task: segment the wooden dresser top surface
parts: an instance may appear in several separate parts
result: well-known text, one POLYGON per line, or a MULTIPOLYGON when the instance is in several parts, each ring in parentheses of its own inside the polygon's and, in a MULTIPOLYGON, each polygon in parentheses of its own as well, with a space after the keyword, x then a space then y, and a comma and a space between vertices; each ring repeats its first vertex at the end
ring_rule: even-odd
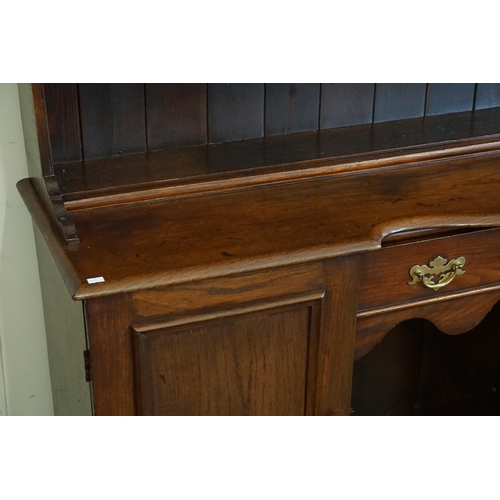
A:
POLYGON ((287 265, 378 249, 384 237, 399 231, 428 228, 500 226, 500 206, 498 188, 500 181, 500 155, 493 153, 482 157, 467 156, 417 165, 332 176, 327 178, 213 194, 173 197, 169 199, 74 211, 71 215, 80 236, 80 245, 67 246, 60 241, 28 181, 21 181, 19 188, 38 226, 48 243, 74 298, 81 299, 287 265), (102 276, 106 281, 90 284, 86 280, 102 276))

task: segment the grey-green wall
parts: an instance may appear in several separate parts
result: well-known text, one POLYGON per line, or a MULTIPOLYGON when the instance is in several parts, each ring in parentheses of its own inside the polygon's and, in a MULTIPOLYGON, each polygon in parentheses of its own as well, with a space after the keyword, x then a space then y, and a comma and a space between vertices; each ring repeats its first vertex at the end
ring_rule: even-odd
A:
POLYGON ((32 224, 30 216, 15 187, 17 180, 28 176, 17 85, 0 83, 0 415, 53 415, 53 409, 40 285, 32 224))

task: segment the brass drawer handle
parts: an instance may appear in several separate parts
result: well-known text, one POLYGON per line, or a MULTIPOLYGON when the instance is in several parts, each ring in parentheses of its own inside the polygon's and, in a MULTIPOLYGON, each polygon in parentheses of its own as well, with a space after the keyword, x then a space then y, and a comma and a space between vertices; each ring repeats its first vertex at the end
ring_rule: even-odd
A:
POLYGON ((407 283, 411 285, 421 282, 427 287, 434 290, 437 290, 446 286, 458 275, 466 273, 463 269, 466 261, 465 257, 459 257, 448 262, 445 258, 439 256, 428 264, 430 265, 415 265, 410 269, 409 274, 413 279, 407 283), (433 274, 440 276, 437 282, 432 279, 433 274))

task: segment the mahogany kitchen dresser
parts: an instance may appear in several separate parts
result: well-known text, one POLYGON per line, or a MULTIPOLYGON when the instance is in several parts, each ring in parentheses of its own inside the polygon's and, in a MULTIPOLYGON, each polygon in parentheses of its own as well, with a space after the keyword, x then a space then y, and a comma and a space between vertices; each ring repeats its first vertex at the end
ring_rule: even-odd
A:
POLYGON ((500 349, 500 235, 500 84, 34 84, 19 86, 30 178, 19 181, 18 188, 34 220, 42 284, 55 414, 106 415, 499 415, 500 401, 497 391, 500 349))

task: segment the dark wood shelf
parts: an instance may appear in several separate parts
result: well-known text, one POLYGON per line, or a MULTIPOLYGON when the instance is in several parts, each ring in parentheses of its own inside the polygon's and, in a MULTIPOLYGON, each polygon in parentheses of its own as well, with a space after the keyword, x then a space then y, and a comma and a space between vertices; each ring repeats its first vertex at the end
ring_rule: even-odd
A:
POLYGON ((118 156, 82 161, 54 164, 54 172, 67 209, 126 203, 143 199, 151 199, 173 195, 203 192, 306 179, 387 166, 396 158, 399 165, 410 164, 420 161, 500 149, 500 107, 473 112, 467 112, 301 133, 229 142, 221 144, 175 148, 163 151, 118 156))
MULTIPOLYGON (((461 158, 413 167, 410 174, 406 168, 387 169, 374 176, 368 172, 354 176, 334 176, 309 182, 270 186, 266 188, 210 194, 203 197, 164 199, 155 202, 73 211, 72 218, 79 232, 81 243, 77 248, 63 248, 55 241, 56 251, 66 256, 65 268, 71 270, 69 288, 76 299, 143 288, 144 276, 150 276, 147 286, 161 286, 190 281, 201 268, 206 278, 337 257, 351 253, 378 249, 386 236, 405 228, 498 227, 500 212, 497 201, 497 188, 500 174, 498 155, 484 155, 472 161, 461 158), (436 191, 435 186, 451 176, 456 186, 451 193, 436 191), (108 269, 105 283, 88 284, 86 279, 104 274, 102 269, 108 269), (439 211, 429 211, 429 206, 439 206, 439 211), (393 218, 397 203, 397 219, 393 218), (204 252, 199 251, 202 240, 204 252)), ((19 188, 34 217, 40 220, 39 225, 50 226, 29 183, 21 182, 19 188)))

